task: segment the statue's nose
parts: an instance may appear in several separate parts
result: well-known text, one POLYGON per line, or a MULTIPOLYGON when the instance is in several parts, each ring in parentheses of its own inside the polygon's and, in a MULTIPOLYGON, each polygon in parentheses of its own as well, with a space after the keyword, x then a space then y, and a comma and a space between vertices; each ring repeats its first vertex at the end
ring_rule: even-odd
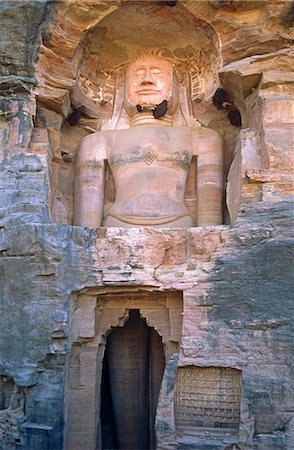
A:
POLYGON ((154 84, 153 81, 146 79, 144 79, 141 83, 142 86, 152 86, 154 84))

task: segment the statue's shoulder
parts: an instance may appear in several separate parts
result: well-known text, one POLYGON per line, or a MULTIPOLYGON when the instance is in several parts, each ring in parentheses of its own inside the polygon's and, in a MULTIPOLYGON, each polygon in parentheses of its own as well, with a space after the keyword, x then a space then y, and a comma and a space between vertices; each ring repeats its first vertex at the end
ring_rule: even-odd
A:
POLYGON ((97 160, 105 159, 106 157, 107 140, 105 136, 105 131, 99 131, 90 134, 86 136, 81 140, 79 148, 79 155, 80 159, 97 160))
POLYGON ((87 148, 89 147, 100 148, 103 146, 107 146, 108 143, 113 140, 113 138, 116 134, 116 130, 101 130, 103 131, 98 131, 90 134, 84 137, 81 141, 80 148, 87 148))
POLYGON ((99 140, 99 136, 100 132, 94 132, 82 138, 81 143, 84 146, 93 144, 96 140, 99 140))
POLYGON ((101 131, 97 131, 90 134, 84 137, 81 142, 85 143, 94 144, 97 142, 100 142, 101 140, 106 138, 111 135, 113 130, 103 130, 101 131))

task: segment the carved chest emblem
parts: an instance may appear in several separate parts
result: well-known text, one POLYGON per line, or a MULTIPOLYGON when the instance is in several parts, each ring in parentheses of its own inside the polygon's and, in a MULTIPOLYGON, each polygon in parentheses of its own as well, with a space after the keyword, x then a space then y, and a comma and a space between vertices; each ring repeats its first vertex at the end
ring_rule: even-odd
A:
POLYGON ((157 154, 152 146, 145 146, 141 154, 142 158, 147 165, 151 165, 156 159, 157 158, 157 154))

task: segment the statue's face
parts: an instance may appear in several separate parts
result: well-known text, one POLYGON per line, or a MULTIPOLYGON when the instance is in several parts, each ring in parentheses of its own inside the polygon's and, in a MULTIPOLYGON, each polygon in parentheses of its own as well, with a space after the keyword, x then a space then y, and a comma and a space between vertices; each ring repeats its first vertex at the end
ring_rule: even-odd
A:
POLYGON ((132 105, 159 105, 163 100, 167 100, 170 98, 172 90, 173 74, 173 67, 171 63, 155 56, 148 56, 131 63, 128 67, 126 73, 126 89, 125 94, 127 102, 132 105))

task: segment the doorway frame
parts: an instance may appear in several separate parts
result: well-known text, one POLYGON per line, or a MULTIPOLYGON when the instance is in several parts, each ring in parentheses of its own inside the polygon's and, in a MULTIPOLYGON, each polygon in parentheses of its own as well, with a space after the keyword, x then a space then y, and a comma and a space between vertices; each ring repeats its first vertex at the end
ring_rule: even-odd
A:
POLYGON ((106 346, 107 336, 114 327, 123 327, 129 316, 129 310, 138 309, 142 318, 146 320, 148 326, 155 329, 162 339, 166 363, 174 353, 178 352, 182 334, 183 302, 183 296, 181 291, 167 291, 163 292, 132 288, 118 289, 106 289, 89 290, 78 293, 73 297, 70 321, 70 346, 65 387, 65 450, 101 450, 101 432, 100 415, 101 397, 100 392, 102 373, 102 365, 106 346))

